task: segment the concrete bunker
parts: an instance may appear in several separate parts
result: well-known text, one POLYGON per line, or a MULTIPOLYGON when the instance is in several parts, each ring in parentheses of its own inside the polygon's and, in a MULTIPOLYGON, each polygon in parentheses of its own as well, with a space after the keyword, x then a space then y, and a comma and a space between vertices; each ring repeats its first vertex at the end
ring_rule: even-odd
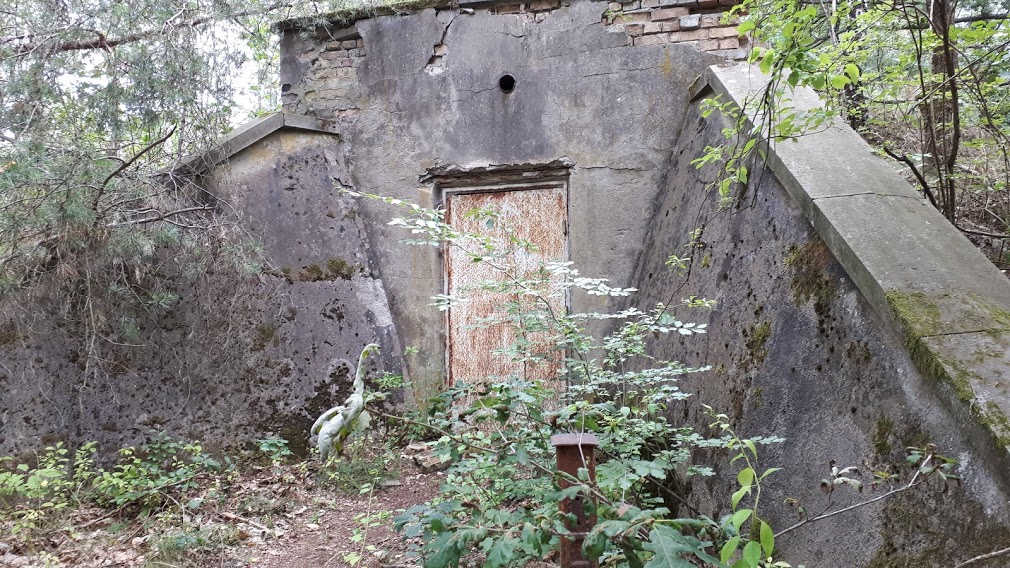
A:
MULTIPOLYGON (((370 14, 351 20, 283 22, 280 85, 285 111, 239 130, 177 175, 194 176, 221 199, 237 205, 248 228, 262 239, 274 271, 248 286, 259 293, 242 312, 253 337, 232 349, 234 365, 216 370, 199 367, 203 347, 175 339, 190 360, 175 381, 159 378, 159 361, 151 361, 81 399, 57 380, 67 349, 5 347, 0 356, 16 384, 2 423, 1 449, 24 450, 44 431, 42 416, 54 405, 72 422, 71 437, 117 444, 134 442, 150 424, 222 444, 241 443, 273 430, 294 438, 346 386, 340 360, 374 339, 383 344, 384 367, 404 370, 416 387, 407 397, 421 402, 455 375, 453 345, 482 339, 464 334, 429 305, 431 296, 454 286, 452 262, 434 249, 408 248, 386 223, 395 213, 390 205, 341 193, 341 187, 446 209, 517 197, 550 222, 556 253, 585 272, 640 291, 639 305, 668 300, 674 286, 664 260, 684 245, 699 216, 710 219, 687 289, 719 301, 704 342, 653 344, 656 354, 717 367, 694 389, 729 412, 740 428, 789 438, 769 459, 787 468, 777 489, 811 497, 829 461, 873 466, 924 440, 940 444, 964 463, 964 487, 934 500, 910 495, 822 525, 816 540, 795 534, 784 540, 785 548, 820 565, 887 566, 947 565, 954 558, 1008 544, 1010 405, 1007 359, 1010 349, 1010 287, 1005 278, 844 125, 770 150, 768 163, 756 164, 752 205, 731 216, 718 216, 702 189, 711 173, 690 164, 704 147, 720 139, 723 121, 702 116, 700 101, 717 95, 740 106, 760 86, 760 75, 745 65, 726 63, 745 55, 746 40, 720 18, 719 3, 702 0, 621 3, 618 11, 601 2, 541 0, 521 4, 474 0, 401 14, 370 14), (122 401, 115 429, 73 408, 99 408, 110 393, 122 401), (918 535, 908 518, 947 516, 918 535)), ((571 310, 602 311, 623 307, 616 300, 570 298, 571 310)), ((692 499, 717 501, 729 482, 717 480, 692 488, 692 499)), ((783 505, 772 512, 781 520, 792 515, 783 505)), ((700 420, 687 409, 683 420, 700 420)))

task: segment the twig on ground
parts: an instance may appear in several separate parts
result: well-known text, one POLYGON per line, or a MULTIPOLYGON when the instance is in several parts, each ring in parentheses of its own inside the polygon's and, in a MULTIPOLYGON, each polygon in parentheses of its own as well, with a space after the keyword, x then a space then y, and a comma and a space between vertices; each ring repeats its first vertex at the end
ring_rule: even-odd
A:
POLYGON ((273 531, 267 527, 250 519, 225 511, 218 513, 221 517, 228 520, 244 522, 257 529, 268 533, 273 531))
POLYGON ((955 566, 955 568, 963 568, 982 561, 998 557, 1003 555, 1010 554, 1010 547, 977 556, 955 566))

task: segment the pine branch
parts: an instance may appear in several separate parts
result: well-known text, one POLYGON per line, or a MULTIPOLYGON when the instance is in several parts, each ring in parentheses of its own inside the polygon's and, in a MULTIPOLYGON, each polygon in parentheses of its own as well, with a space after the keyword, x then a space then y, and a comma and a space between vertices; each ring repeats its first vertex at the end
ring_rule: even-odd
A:
POLYGON ((223 14, 208 15, 177 23, 171 23, 178 13, 159 27, 111 37, 98 30, 86 30, 94 36, 85 38, 54 43, 47 39, 36 41, 37 35, 17 36, 0 40, 0 44, 16 44, 7 54, 0 50, 0 56, 24 56, 37 51, 43 51, 47 53, 59 53, 100 49, 108 51, 118 46, 143 40, 170 35, 179 29, 190 28, 197 28, 212 22, 237 18, 269 14, 280 9, 294 7, 289 3, 275 3, 258 10, 246 10, 223 14))

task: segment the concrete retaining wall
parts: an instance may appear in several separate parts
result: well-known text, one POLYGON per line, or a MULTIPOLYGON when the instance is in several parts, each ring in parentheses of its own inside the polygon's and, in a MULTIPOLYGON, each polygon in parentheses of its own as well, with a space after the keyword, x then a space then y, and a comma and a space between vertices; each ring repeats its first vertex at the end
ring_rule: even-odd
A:
MULTIPOLYGON (((741 65, 709 69, 696 85, 674 160, 674 172, 657 207, 635 278, 645 303, 676 300, 677 290, 719 301, 716 311, 692 314, 709 325, 709 335, 680 342, 657 342, 653 347, 658 355, 715 367, 707 378, 686 382, 701 400, 729 414, 742 435, 783 435, 787 442, 764 450, 763 467, 781 467, 762 495, 777 528, 796 521, 795 509, 781 505, 785 497, 799 498, 807 511, 818 512, 826 503, 818 483, 829 475, 830 464, 858 467, 866 474, 904 462, 904 448, 932 443, 961 463, 965 485, 944 494, 931 489, 833 517, 780 539, 791 560, 815 566, 948 566, 1009 544, 1005 433, 990 413, 1000 409, 1007 355, 999 313, 1009 305, 1007 280, 852 131, 841 124, 771 149, 768 164, 751 163, 751 181, 738 206, 720 211, 716 196, 703 190, 719 173, 689 164, 709 145, 722 145, 727 121, 718 115, 701 118, 702 100, 717 97, 753 111, 763 81, 756 69, 741 65), (704 228, 686 284, 663 264, 670 254, 685 255, 690 230, 704 228), (964 380, 978 386, 966 393, 964 380)), ((733 489, 733 476, 722 476, 694 485, 695 499, 727 509, 725 496, 733 489)), ((696 425, 707 421, 695 403, 676 415, 696 425)), ((835 501, 845 506, 873 496, 838 493, 835 501)), ((818 104, 810 91, 797 95, 798 105, 818 104)))
POLYGON ((73 444, 95 439, 106 453, 142 441, 154 430, 164 430, 176 437, 203 440, 213 447, 246 445, 271 433, 284 436, 297 452, 306 450, 309 426, 320 413, 346 398, 360 349, 373 340, 383 345, 383 359, 372 366, 397 371, 400 353, 382 283, 373 273, 368 234, 355 201, 333 190, 333 180, 346 177, 345 146, 330 127, 299 117, 276 115, 233 133, 220 146, 176 169, 174 176, 205 172, 197 181, 216 195, 224 218, 243 238, 261 242, 267 272, 252 276, 227 263, 227 250, 209 256, 202 270, 175 261, 172 250, 162 251, 159 269, 160 286, 181 296, 181 302, 166 312, 140 318, 140 337, 121 346, 99 337, 104 364, 87 366, 80 354, 87 337, 58 324, 59 299, 42 299, 36 307, 5 305, 0 370, 0 454, 27 452, 61 440, 73 444), (49 310, 50 318, 39 317, 39 310, 49 310))

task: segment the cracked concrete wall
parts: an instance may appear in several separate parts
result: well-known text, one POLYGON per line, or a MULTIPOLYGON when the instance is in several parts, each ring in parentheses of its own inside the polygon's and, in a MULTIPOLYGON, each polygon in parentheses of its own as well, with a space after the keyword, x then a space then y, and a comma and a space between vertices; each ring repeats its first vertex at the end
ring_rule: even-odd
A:
MULTIPOLYGON (((352 24, 356 18, 363 19, 377 15, 352 11, 339 18, 339 24, 350 27, 338 28, 337 24, 320 26, 317 19, 293 20, 281 23, 281 80, 282 96, 285 111, 328 118, 344 118, 356 115, 364 103, 358 80, 358 69, 366 58, 366 45, 352 24)), ((738 18, 725 12, 737 4, 737 0, 628 0, 623 2, 596 2, 590 10, 599 12, 601 22, 613 34, 625 34, 625 45, 644 46, 679 44, 728 59, 745 59, 749 52, 749 37, 737 33, 738 18)), ((438 6, 438 19, 450 23, 455 17, 498 15, 528 24, 541 24, 551 18, 554 11, 579 3, 557 0, 536 0, 531 2, 513 3, 482 0, 463 0, 455 5, 438 6)), ((445 42, 450 25, 444 25, 441 39, 414 55, 421 57, 428 56, 426 71, 433 74, 442 73, 447 67, 448 46, 445 42)), ((578 48, 586 51, 596 51, 600 46, 588 42, 578 48)), ((411 33, 412 26, 400 27, 400 33, 411 33)))
MULTIPOLYGON (((760 163, 751 163, 751 181, 738 206, 720 210, 714 193, 703 189, 720 175, 715 167, 698 170, 689 162, 725 139, 721 130, 730 124, 717 114, 702 119, 700 98, 688 107, 667 184, 658 202, 632 283, 641 290, 634 302, 642 307, 694 295, 718 301, 716 310, 680 312, 678 318, 708 324, 708 335, 654 341, 653 354, 695 366, 711 365, 713 370, 684 379, 681 386, 696 396, 672 410, 672 418, 701 427, 711 421, 697 404, 701 401, 728 415, 742 436, 783 436, 786 442, 760 448, 761 468, 783 467, 766 482, 761 495, 766 514, 778 531, 797 522, 796 510, 783 504, 785 497, 798 498, 809 513, 819 512, 827 503, 819 483, 830 476, 830 464, 859 467, 868 485, 873 471, 899 471, 906 447, 936 443, 941 453, 960 461, 964 483, 944 493, 935 485, 819 522, 781 537, 777 542, 793 565, 862 567, 951 566, 977 555, 1010 545, 1010 492, 1003 465, 981 448, 987 443, 947 402, 933 380, 918 368, 901 336, 862 291, 776 173, 760 163), (664 264, 669 254, 687 255, 690 230, 704 228, 686 282, 664 264)), ((860 194, 883 191, 867 160, 876 160, 864 145, 829 146, 825 141, 802 141, 804 159, 795 162, 792 172, 804 167, 825 186, 860 194), (837 185, 849 170, 856 176, 851 184, 837 185)), ((690 481, 691 500, 718 514, 730 513, 728 497, 736 487, 734 474, 690 481)), ((833 496, 838 507, 865 501, 886 490, 886 486, 860 494, 843 488, 833 496)), ((866 211, 850 210, 846 216, 854 227, 870 222, 866 211)), ((874 230, 878 250, 891 250, 886 235, 874 230)), ((719 74, 720 79, 754 73, 745 69, 719 74)), ((900 224, 894 231, 916 231, 910 224, 900 224)), ((1004 566, 1005 560, 996 559, 980 566, 1004 566)), ((924 262, 919 271, 926 275, 933 266, 924 262)), ((886 182, 882 187, 891 193, 898 189, 886 182)), ((723 463, 721 472, 740 469, 723 463)))
MULTIPOLYGON (((330 121, 340 140, 283 129, 246 148, 252 133, 247 129, 220 154, 234 154, 204 182, 242 215, 242 225, 263 241, 273 271, 255 278, 219 269, 196 281, 186 280, 183 268, 166 261, 164 278, 186 299, 173 310, 148 322, 142 338, 154 354, 138 355, 125 348, 103 381, 84 381, 74 362, 75 339, 38 322, 30 331, 15 332, 0 356, 7 369, 0 378, 8 388, 0 421, 0 451, 25 451, 43 441, 97 439, 108 446, 139 441, 151 428, 164 428, 182 436, 208 439, 219 445, 249 441, 271 430, 300 441, 314 413, 337 400, 346 384, 323 376, 334 356, 352 361, 360 346, 378 337, 386 347, 385 368, 400 371, 400 345, 418 347, 422 356, 407 356, 403 363, 421 398, 444 382, 444 323, 441 314, 429 306, 431 296, 442 291, 442 264, 436 250, 402 245, 403 234, 385 224, 397 211, 376 201, 353 200, 331 190, 336 186, 393 196, 434 207, 441 200, 432 181, 421 181, 430 171, 495 167, 521 171, 558 163, 570 168, 569 241, 581 243, 571 257, 585 273, 611 278, 616 285, 627 285, 658 189, 666 183, 691 80, 719 56, 701 54, 690 44, 637 45, 625 24, 606 20, 604 3, 582 1, 563 6, 548 1, 539 9, 424 10, 415 14, 375 17, 324 37, 289 30, 282 40, 282 88, 288 110, 330 121), (516 89, 506 94, 497 85, 504 73, 515 77, 516 89), (111 399, 117 415, 102 412, 111 399)), ((585 299, 579 310, 608 309, 585 299)), ((622 11, 652 10, 629 4, 622 11)))
POLYGON ((345 147, 335 135, 282 129, 252 144, 206 174, 200 182, 215 195, 220 207, 236 230, 262 244, 267 273, 252 275, 229 265, 229 251, 217 251, 201 271, 173 262, 173 250, 163 251, 158 277, 164 287, 182 297, 179 305, 140 321, 139 348, 100 342, 105 364, 87 374, 79 350, 82 338, 50 321, 24 319, 19 305, 4 310, 0 365, 0 455, 36 450, 42 443, 98 441, 104 453, 141 442, 156 429, 184 439, 203 439, 209 447, 245 446, 271 433, 283 435, 298 453, 306 452, 309 427, 319 414, 346 398, 359 353, 365 344, 378 341, 384 349, 380 360, 372 360, 372 370, 398 371, 399 347, 382 282, 374 276, 369 234, 357 202, 333 190, 333 180, 346 179, 345 147))
MULTIPOLYGON (((346 394, 348 370, 361 346, 376 339, 384 345, 383 369, 407 371, 419 400, 444 383, 445 322, 429 298, 443 291, 443 262, 435 248, 404 245, 405 233, 386 224, 399 211, 378 201, 348 197, 334 188, 351 188, 437 207, 443 200, 438 182, 450 177, 484 180, 567 170, 571 259, 585 275, 608 277, 614 285, 639 287, 638 306, 671 301, 679 283, 663 263, 669 255, 683 251, 688 232, 707 219, 704 242, 683 292, 719 300, 718 310, 683 317, 710 323, 708 336, 654 344, 657 355, 715 367, 706 377, 686 379, 684 386, 731 417, 745 435, 783 435, 788 441, 763 451, 764 464, 787 467, 768 482, 766 502, 777 527, 787 526, 795 514, 780 504, 784 496, 800 497, 809 511, 823 502, 817 487, 832 460, 871 471, 901 461, 904 447, 931 442, 962 462, 965 484, 944 494, 917 491, 789 535, 779 541, 795 559, 816 566, 945 566, 1009 543, 1006 470, 979 449, 975 434, 926 379, 905 344, 832 247, 838 242, 811 227, 809 205, 795 202, 779 175, 764 171, 739 209, 719 215, 703 188, 714 173, 695 170, 689 162, 722 138, 720 121, 702 119, 689 85, 720 57, 677 43, 665 17, 693 27, 695 13, 670 10, 661 0, 657 7, 633 2, 618 5, 629 18, 615 23, 616 7, 597 2, 535 3, 544 9, 436 9, 358 21, 351 28, 284 31, 281 75, 285 110, 327 121, 340 136, 281 129, 232 156, 203 180, 207 188, 236 209, 242 226, 262 241, 271 269, 256 279, 221 270, 193 283, 173 272, 187 302, 153 324, 147 339, 165 348, 146 358, 122 353, 118 373, 97 384, 61 380, 75 374, 71 341, 43 324, 30 335, 0 330, 0 387, 7 387, 0 422, 0 451, 18 451, 60 439, 98 439, 110 445, 135 442, 154 426, 223 444, 247 441, 272 431, 302 442, 313 417, 346 394), (506 73, 517 81, 511 93, 498 88, 506 73), (419 355, 405 355, 401 346, 417 347, 419 355)), ((693 481, 691 499, 725 509, 733 476, 693 481)), ((624 307, 621 300, 579 296, 574 311, 603 311, 624 307)), ((701 424, 697 406, 676 408, 678 420, 701 424)))
MULTIPOLYGON (((348 156, 349 185, 358 191, 382 194, 434 207, 442 199, 434 184, 420 179, 437 167, 478 168, 493 166, 534 169, 563 158, 570 162, 569 199, 571 258, 583 273, 610 278, 616 286, 628 284, 658 190, 669 181, 671 149, 677 145, 688 86, 707 64, 722 60, 685 45, 634 45, 623 27, 608 26, 602 17, 608 6, 595 2, 573 2, 531 18, 528 14, 496 14, 492 11, 424 10, 419 13, 362 20, 328 40, 287 31, 282 83, 288 84, 287 109, 337 119, 350 148, 348 156), (349 77, 319 79, 327 65, 313 57, 349 37, 360 38, 365 54, 349 77), (307 93, 331 88, 357 92, 354 113, 346 114, 307 93), (515 89, 508 94, 499 88, 499 78, 508 73, 516 79, 515 89)), ((429 306, 431 295, 442 292, 442 264, 436 249, 403 246, 404 233, 385 225, 398 211, 381 203, 365 200, 359 204, 369 227, 372 246, 403 345, 418 347, 425 357, 409 357, 405 363, 421 397, 444 380, 444 316, 429 306)), ((608 309, 607 300, 593 298, 573 307, 579 310, 608 309)))

